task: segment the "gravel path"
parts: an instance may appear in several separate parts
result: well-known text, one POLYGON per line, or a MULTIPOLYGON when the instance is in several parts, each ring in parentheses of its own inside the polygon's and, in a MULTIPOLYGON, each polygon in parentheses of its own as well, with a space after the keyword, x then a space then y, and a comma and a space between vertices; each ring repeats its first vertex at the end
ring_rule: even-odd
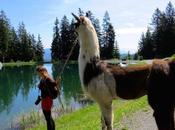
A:
MULTIPOLYGON (((140 110, 135 113, 134 113, 128 117, 124 117, 121 121, 121 123, 120 121, 121 127, 118 129, 115 130, 157 130, 156 122, 155 121, 153 117, 153 112, 151 108, 149 106, 148 108, 140 110)), ((174 112, 174 116, 175 118, 175 114, 174 112)))
POLYGON ((145 109, 135 112, 137 113, 134 113, 128 117, 124 117, 121 122, 121 126, 120 130, 157 130, 157 125, 156 127, 155 121, 152 115, 153 115, 153 110, 152 112, 151 108, 146 108, 148 109, 143 110, 145 109))

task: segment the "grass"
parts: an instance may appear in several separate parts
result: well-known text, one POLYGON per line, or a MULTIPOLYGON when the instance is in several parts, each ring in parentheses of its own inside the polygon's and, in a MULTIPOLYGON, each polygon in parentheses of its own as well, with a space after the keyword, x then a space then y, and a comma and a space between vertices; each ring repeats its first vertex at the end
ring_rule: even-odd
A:
MULTIPOLYGON (((60 116, 55 119, 56 129, 63 130, 99 130, 101 125, 100 117, 101 117, 100 111, 98 106, 99 105, 95 104, 80 109, 70 113, 71 112, 61 114, 61 116, 60 116)), ((130 115, 138 110, 147 108, 148 105, 147 102, 146 96, 141 98, 140 99, 127 101, 122 100, 118 100, 113 102, 114 116, 114 122, 113 124, 114 128, 121 128, 122 126, 120 124, 121 119, 125 116, 129 116, 130 115)), ((27 116, 23 115, 21 116, 20 121, 20 128, 22 128, 26 130, 41 130, 46 129, 46 123, 40 118, 45 118, 39 114, 32 111, 27 116)), ((143 61, 141 61, 137 63, 137 65, 141 65, 146 63, 143 61)))
POLYGON ((2 63, 4 67, 5 66, 22 66, 29 65, 33 65, 37 64, 37 63, 33 61, 27 62, 18 61, 16 62, 12 62, 6 63, 2 63))
MULTIPOLYGON (((3 66, 20 66, 31 65, 35 65, 39 63, 32 61, 26 62, 20 61, 16 61, 18 62, 13 62, 3 63, 2 62, 3 66)), ((68 61, 68 64, 76 64, 79 62, 72 60, 68 61)), ((108 60, 108 62, 113 63, 115 63, 119 60, 117 59, 110 59, 112 60, 108 60)), ((54 61, 53 64, 58 64, 59 63, 63 64, 66 62, 64 61, 54 61)), ((145 62, 143 61, 138 61, 137 65, 138 64, 145 64, 145 62)), ((51 62, 44 62, 47 63, 53 63, 51 62)))
MULTIPOLYGON (((10 129, 18 129, 23 130, 28 128, 32 128, 37 125, 39 124, 43 124, 45 120, 44 117, 44 116, 41 109, 39 110, 32 109, 32 110, 26 113, 22 112, 20 113, 18 117, 17 117, 13 120, 12 120, 11 124, 10 129)), ((64 106, 64 111, 61 106, 59 107, 54 107, 52 110, 52 114, 54 118, 54 119, 60 117, 60 115, 64 114, 65 113, 70 113, 74 111, 74 109, 68 106, 64 106)))
MULTIPOLYGON (((39 63, 32 61, 27 62, 17 61, 18 62, 14 62, 2 63, 3 66, 22 66, 31 65, 35 65, 39 63)), ((77 64, 77 61, 69 61, 68 64, 77 64)), ((53 61, 53 64, 56 64, 61 63, 62 64, 66 62, 64 61, 62 62, 54 62, 53 61)), ((43 62, 46 63, 52 63, 50 62, 43 62)))
MULTIPOLYGON (((56 129, 61 130, 99 130, 100 128, 101 123, 100 122, 100 116, 101 116, 99 108, 97 104, 93 104, 95 105, 88 106, 80 109, 68 114, 64 114, 55 120, 56 125, 56 129)), ((114 128, 116 128, 120 127, 120 119, 121 121, 122 117, 127 116, 139 110, 144 108, 144 109, 148 106, 147 101, 147 97, 145 96, 141 98, 140 99, 127 101, 121 100, 114 101, 113 105, 114 111, 114 128)), ((30 128, 25 129, 27 130, 41 130, 46 129, 46 123, 40 123, 36 127, 30 128)))

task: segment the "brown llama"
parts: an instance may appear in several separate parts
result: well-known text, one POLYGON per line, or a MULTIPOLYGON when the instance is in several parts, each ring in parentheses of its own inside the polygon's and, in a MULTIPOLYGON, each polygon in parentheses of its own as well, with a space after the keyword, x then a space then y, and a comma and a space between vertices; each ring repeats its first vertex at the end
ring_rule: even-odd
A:
POLYGON ((174 130, 174 115, 173 117, 174 109, 174 94, 173 81, 175 81, 175 66, 174 62, 157 60, 151 65, 134 66, 122 67, 113 65, 100 61, 100 57, 99 44, 96 32, 91 22, 87 17, 83 16, 78 17, 73 14, 73 15, 77 21, 75 24, 76 31, 78 34, 80 44, 79 59, 78 57, 79 73, 80 79, 83 90, 98 103, 101 110, 101 116, 102 130, 113 130, 113 116, 112 103, 113 99, 120 98, 129 100, 130 99, 136 99, 147 94, 149 103, 154 111, 154 115, 159 130, 174 130))
POLYGON ((174 116, 175 98, 175 88, 174 84, 175 78, 175 61, 173 60, 166 61, 162 60, 155 60, 152 65, 150 73, 148 79, 148 91, 147 93, 148 97, 148 101, 150 105, 154 111, 154 116, 159 130, 175 130, 174 121, 174 116))

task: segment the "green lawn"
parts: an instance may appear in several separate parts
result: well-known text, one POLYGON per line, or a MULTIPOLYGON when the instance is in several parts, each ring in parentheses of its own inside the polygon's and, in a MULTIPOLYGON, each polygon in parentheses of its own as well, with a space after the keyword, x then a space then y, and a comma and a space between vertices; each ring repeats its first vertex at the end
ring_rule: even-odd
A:
MULTIPOLYGON (((100 128, 100 114, 99 107, 96 105, 98 104, 96 104, 83 108, 71 113, 62 115, 62 116, 55 120, 56 126, 56 130, 99 130, 100 128)), ((118 128, 120 125, 120 120, 121 120, 123 116, 127 116, 137 111, 138 110, 147 108, 148 104, 147 102, 147 98, 146 96, 141 98, 140 99, 127 101, 119 100, 113 102, 114 114, 114 128, 118 128)), ((40 123, 42 124, 39 124, 36 126, 37 127, 25 129, 28 130, 45 130, 46 128, 46 124, 44 123, 40 123)))
POLYGON ((20 66, 31 65, 35 65, 37 63, 32 61, 28 62, 25 62, 20 61, 16 62, 12 62, 6 63, 2 63, 4 67, 5 66, 20 66))

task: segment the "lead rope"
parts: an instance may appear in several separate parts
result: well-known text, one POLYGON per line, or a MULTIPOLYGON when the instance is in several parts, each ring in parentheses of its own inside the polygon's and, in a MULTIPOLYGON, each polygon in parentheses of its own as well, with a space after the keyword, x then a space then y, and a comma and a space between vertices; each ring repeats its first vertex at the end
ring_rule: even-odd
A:
POLYGON ((61 105, 63 110, 64 110, 64 108, 60 95, 61 97, 61 84, 60 86, 61 82, 61 75, 63 72, 67 63, 68 63, 68 61, 76 45, 78 40, 77 36, 75 40, 73 43, 73 45, 66 60, 59 74, 56 78, 56 82, 58 86, 59 91, 58 100, 59 101, 61 105))

